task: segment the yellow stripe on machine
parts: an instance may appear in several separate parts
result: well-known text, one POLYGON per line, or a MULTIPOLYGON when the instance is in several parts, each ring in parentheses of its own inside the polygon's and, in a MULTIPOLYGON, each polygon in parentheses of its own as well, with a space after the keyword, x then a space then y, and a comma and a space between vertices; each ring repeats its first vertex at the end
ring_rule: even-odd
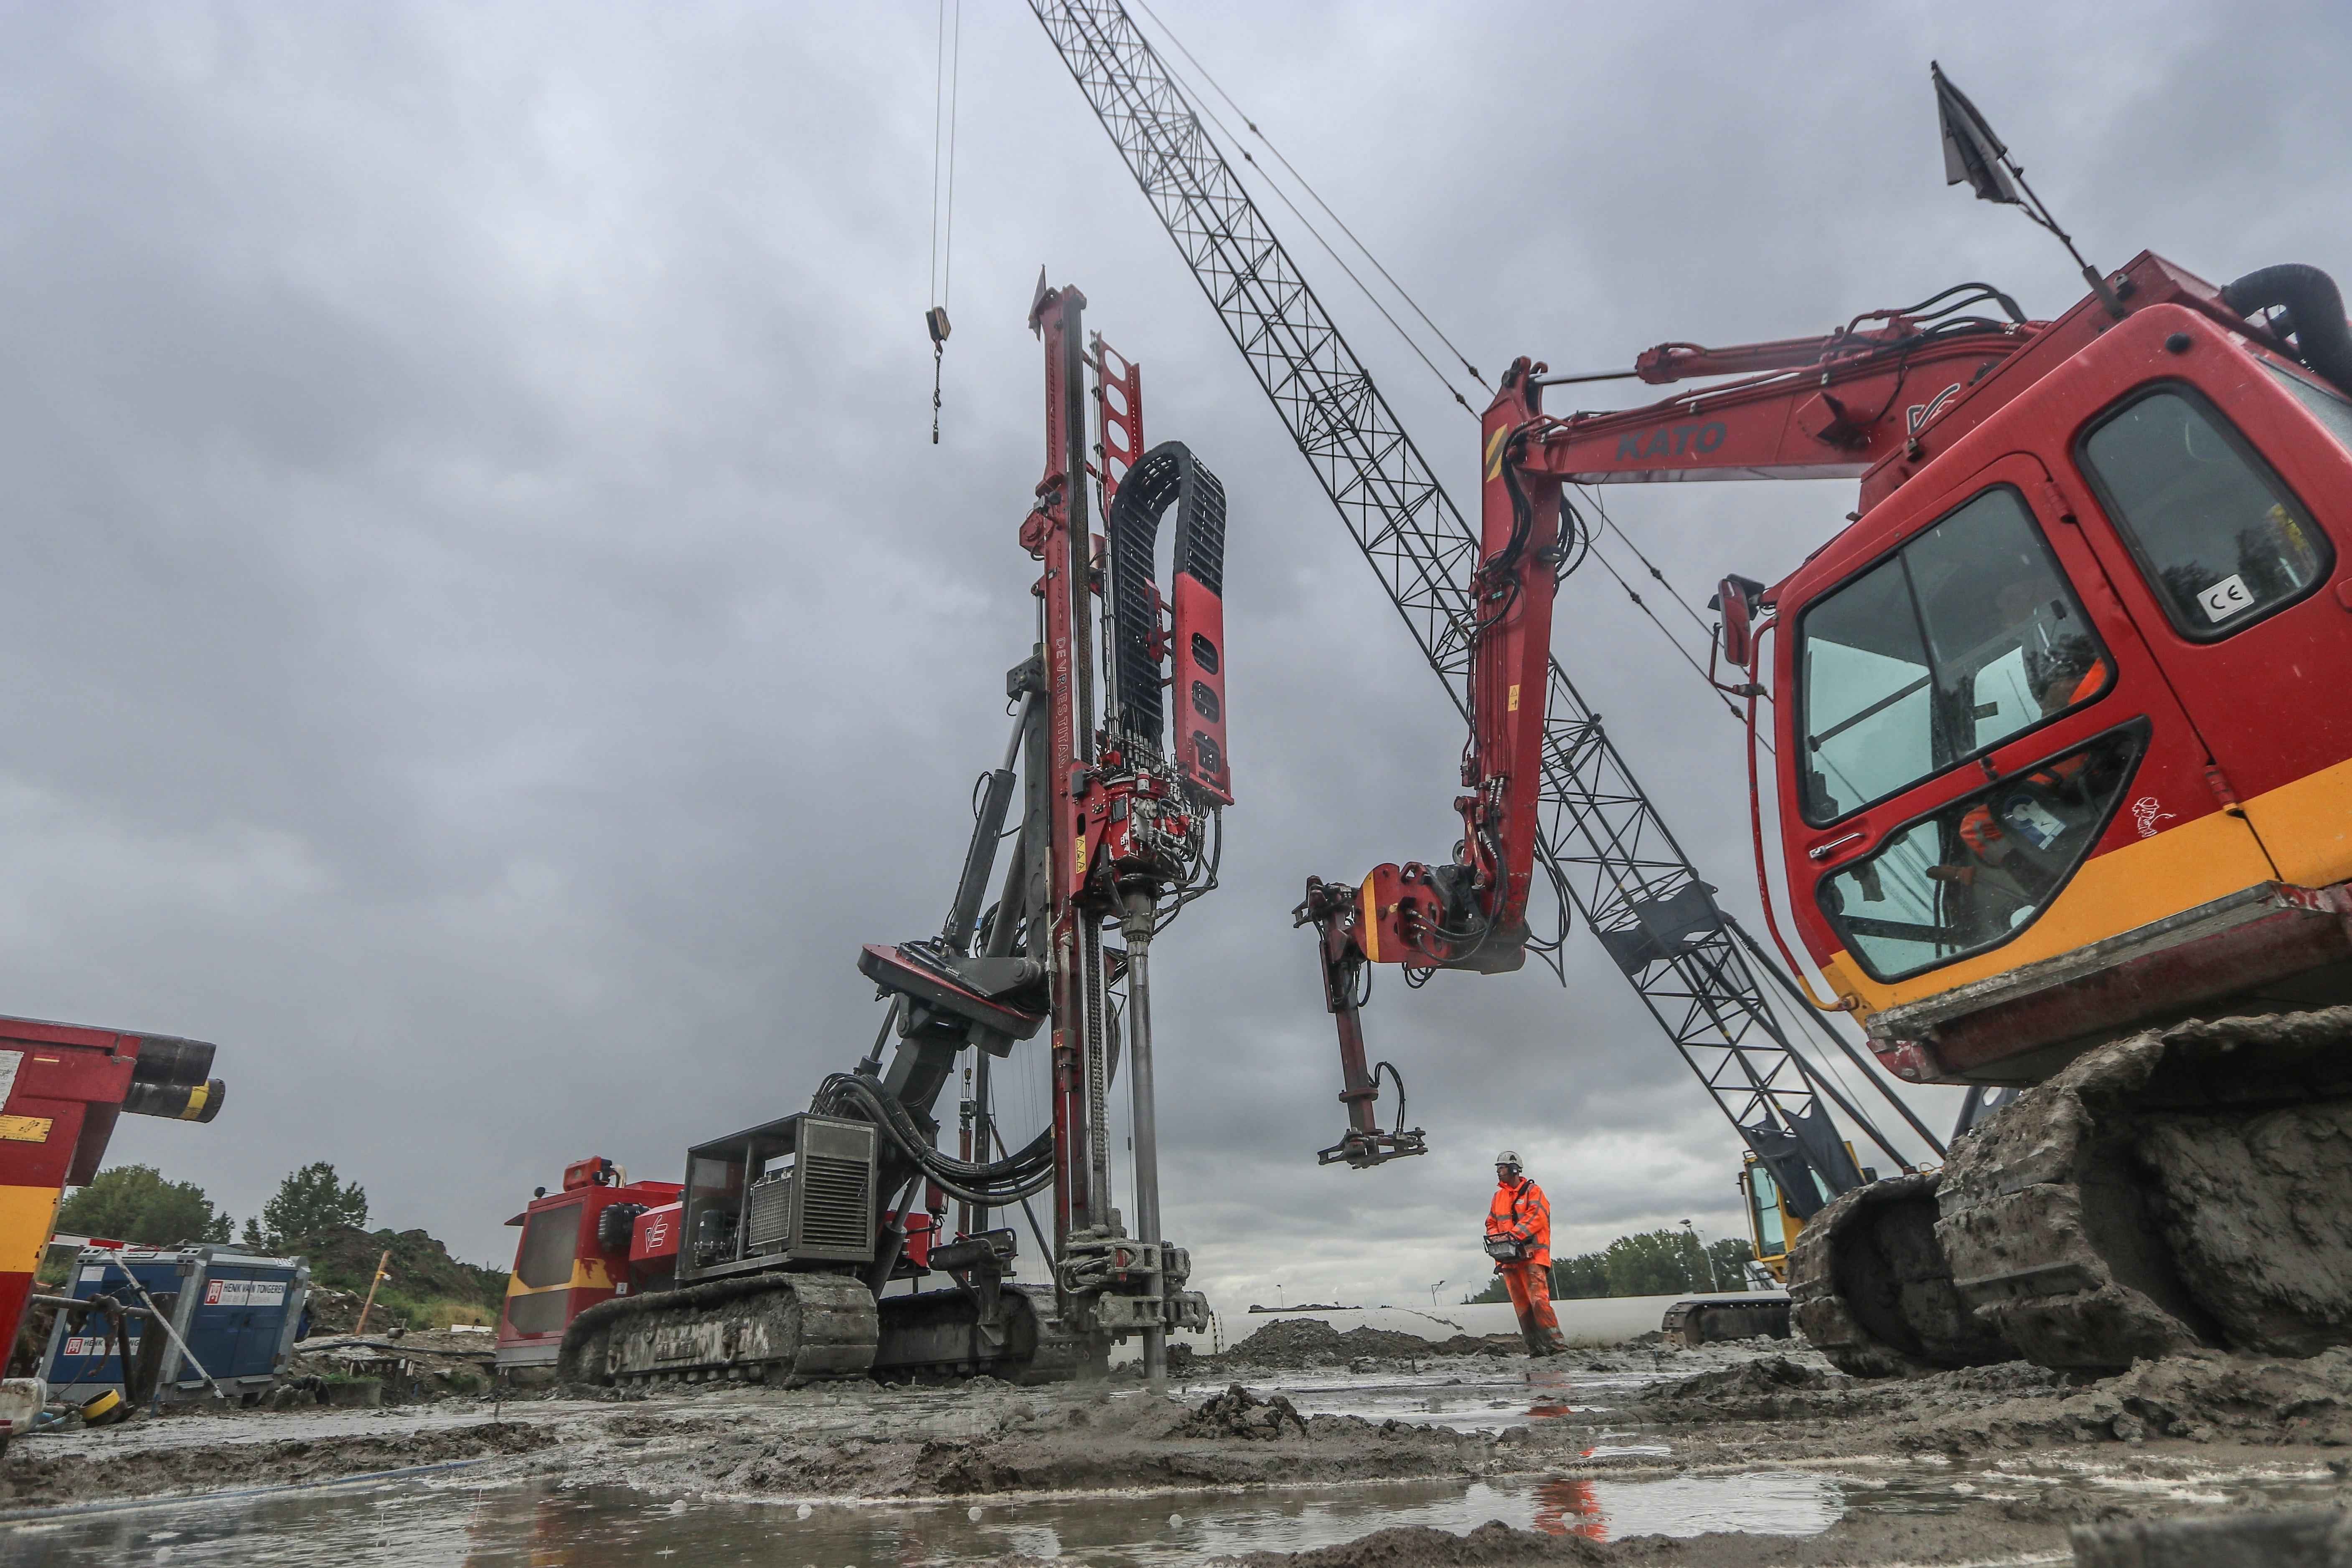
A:
POLYGON ((601 1258, 575 1259, 573 1271, 568 1279, 552 1285, 535 1287, 524 1284, 518 1276, 511 1274, 506 1294, 508 1298, 560 1292, 577 1289, 611 1289, 615 1284, 609 1264, 601 1258))
POLYGON ((1367 876, 1360 890, 1359 918, 1361 947, 1370 962, 1380 962, 1378 906, 1375 900, 1374 876, 1367 876))
POLYGON ((2299 886, 2326 887, 2352 879, 2352 759, 2316 771, 2243 802, 2249 822, 2275 863, 2280 879, 2299 886))
POLYGON ((33 1272, 36 1268, 53 1229, 55 1216, 62 1198, 62 1189, 47 1185, 0 1185, 0 1270, 33 1272))

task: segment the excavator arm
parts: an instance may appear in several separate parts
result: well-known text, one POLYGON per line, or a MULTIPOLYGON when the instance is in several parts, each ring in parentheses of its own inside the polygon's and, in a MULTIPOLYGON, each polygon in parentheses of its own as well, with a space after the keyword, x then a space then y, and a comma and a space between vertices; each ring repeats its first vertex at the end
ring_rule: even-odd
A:
POLYGON ((1567 484, 1856 476, 1917 442, 1920 430, 2037 332, 2005 295, 1982 285, 1964 285, 1906 310, 1871 312, 1828 334, 1714 349, 1674 342, 1643 353, 1632 372, 1551 378, 1541 363, 1517 359, 1483 417, 1480 552, 1469 583, 1468 739, 1462 762, 1461 836, 1446 861, 1381 864, 1355 886, 1310 879, 1294 923, 1316 927, 1328 1005, 1339 1027, 1348 1131, 1318 1159, 1360 1167, 1425 1152, 1420 1131, 1379 1126, 1373 1112, 1381 1065, 1369 1067, 1360 1013, 1365 963, 1504 973, 1523 965, 1528 940, 1527 909, 1539 842, 1552 609, 1560 569, 1572 562, 1579 520, 1562 494, 1567 484), (1634 377, 1654 385, 1727 374, 1738 378, 1635 409, 1549 416, 1540 409, 1546 385, 1634 377), (2006 321, 1959 313, 1984 300, 1997 301, 2006 321))
MULTIPOLYGON (((2046 324, 2025 321, 2009 297, 1985 285, 1969 283, 1905 310, 1873 312, 1830 334, 1717 349, 1685 343, 1664 343, 1642 353, 1633 373, 1609 373, 1608 380, 1633 376, 1655 385, 1715 375, 1738 377, 1634 409, 1536 418, 1518 448, 1525 471, 1578 484, 1707 479, 1854 478, 1915 444, 1922 431, 2001 363, 2033 342, 2046 324), (2006 320, 1958 313, 1986 300, 1998 303, 2006 320)), ((1521 360, 1513 369, 1538 388, 1604 377, 1546 375, 1544 366, 1521 360)))

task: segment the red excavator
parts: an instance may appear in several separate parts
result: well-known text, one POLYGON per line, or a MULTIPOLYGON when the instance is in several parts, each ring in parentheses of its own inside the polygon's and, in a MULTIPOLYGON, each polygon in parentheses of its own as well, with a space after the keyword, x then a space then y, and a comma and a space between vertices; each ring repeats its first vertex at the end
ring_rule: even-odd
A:
MULTIPOLYGON (((2311 267, 2268 267, 2219 289, 2149 253, 2111 275, 2084 267, 2090 295, 2053 321, 2030 321, 2001 291, 1975 283, 1809 338, 1715 350, 1669 342, 1624 373, 1559 377, 1521 358, 1481 417, 1481 503, 1475 529, 1459 516, 1211 139, 1201 112, 1115 0, 1033 0, 1033 7, 1468 722, 1458 846, 1443 863, 1380 866, 1358 886, 1310 880, 1298 920, 1316 925, 1342 1052, 1349 1132, 1321 1158, 1361 1168, 1423 1149, 1419 1131, 1379 1126, 1357 1011, 1365 968, 1511 970, 1532 950, 1528 899, 1538 869, 1599 938, 1805 1222, 1790 1265, 1798 1325, 1849 1371, 1875 1374, 2014 1358, 2094 1370, 2199 1345, 2302 1354, 2352 1338, 2352 705, 2339 689, 2351 643, 2352 340, 2336 285, 2311 267), (1569 487, 1678 479, 1858 478, 1849 524, 1779 585, 1722 580, 1717 684, 1745 700, 1752 740, 1769 698, 1775 832, 1754 782, 1757 871, 1769 919, 1775 843, 1794 929, 1833 994, 1812 1005, 1855 1019, 1883 1068, 1905 1081, 1972 1086, 1946 1163, 1866 1183, 1814 1095, 1878 1135, 1802 1058, 1757 976, 1798 989, 1717 904, 1548 650, 1553 592, 1590 543, 1569 487), (1547 414, 1546 386, 1622 376, 1662 384, 1727 377, 1633 411, 1547 414)), ((2060 231, 1975 110, 1936 72, 1948 177, 2060 231)))
MULTIPOLYGON (((2352 708, 2340 690, 2352 638, 2352 340, 2334 283, 2312 268, 2271 267, 2219 289, 2145 253, 2053 322, 2026 321, 1998 292, 1975 287, 1822 337, 1717 352, 1669 343, 1643 357, 1643 380, 1751 373, 1641 410, 1559 417, 1540 411, 1543 366, 1518 361, 1486 418, 1488 562, 1550 545, 1563 484, 1683 478, 1858 475, 1862 496, 1850 525, 1779 585, 1723 580, 1720 647, 1751 716, 1769 698, 1779 833, 1758 833, 1759 891, 1773 907, 1762 854, 1776 838, 1796 934, 1885 1068, 1909 1082, 2045 1087, 1960 1142, 1945 1168, 1853 1190, 1804 1232, 1791 1262, 1798 1325, 1856 1371, 2029 1357, 2048 1365, 2103 1367, 2199 1344, 2304 1352, 2352 1337, 2352 1238, 2308 1216, 2341 1212, 2347 1016, 2326 1010, 2352 998, 2352 708), (1995 303, 2006 320, 1958 313, 1995 303)), ((1467 919, 1442 900, 1443 876, 1411 867, 1373 873, 1366 956, 1422 945, 1512 908, 1507 873, 1467 919)), ((1514 710, 1516 668, 1474 667, 1480 724, 1514 710)), ((1542 600, 1547 584, 1523 574, 1519 596, 1542 600)))

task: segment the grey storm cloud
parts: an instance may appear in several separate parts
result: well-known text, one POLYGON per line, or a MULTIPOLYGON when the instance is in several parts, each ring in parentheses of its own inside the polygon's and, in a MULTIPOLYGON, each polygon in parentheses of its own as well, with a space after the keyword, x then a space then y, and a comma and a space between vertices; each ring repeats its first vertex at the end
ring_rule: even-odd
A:
MULTIPOLYGON (((1010 4, 965 10, 943 444, 929 443, 932 7, 106 5, 2 9, 0 475, 9 557, 0 587, 0 1009, 215 1038, 232 1099, 210 1128, 127 1122, 114 1144, 251 1214, 287 1169, 323 1157, 368 1187, 379 1223, 426 1226, 474 1259, 502 1262, 523 1195, 590 1152, 667 1175, 689 1142, 793 1108, 865 1047, 877 1017, 855 948, 935 928, 968 831, 968 785, 1003 744, 1003 673, 1030 641, 1032 567, 1013 538, 1043 463, 1039 351, 1022 323, 1038 267, 1087 291, 1091 324, 1144 367, 1147 430, 1195 447, 1233 496, 1228 616, 1235 777, 1222 889, 1162 941, 1157 970, 1167 1212, 1216 1300, 1408 1299, 1439 1279, 1470 1289, 1492 1148, 1527 1151, 1570 1247, 1680 1218, 1732 1227, 1735 1140, 1589 938, 1570 940, 1565 989, 1542 973, 1379 986, 1370 1024, 1439 1152, 1371 1173, 1316 1170, 1307 1154, 1338 1132, 1337 1068, 1307 940, 1288 926, 1302 878, 1446 853, 1459 724, 1033 19, 1010 4)), ((2352 163, 2341 106, 2352 28, 2339 5, 2200 4, 2112 7, 1166 5, 1185 43, 1489 374, 1516 353, 1608 369, 1657 341, 1778 338, 1986 277, 2047 315, 2080 290, 2045 236, 1942 184, 1927 59, 1967 86, 2092 256, 2112 266, 2147 246, 2217 279, 2281 259, 2352 269, 2352 163)), ((1565 587, 1556 647, 1702 869, 1753 916, 1741 733, 1615 584, 1588 570, 1565 587)), ((1840 525, 1850 484, 1624 489, 1608 506, 1688 601, 1726 571, 1782 575, 1840 525)), ((1473 481, 1472 426, 1277 205, 1294 249, 1449 484, 1473 481)), ((1045 1106, 1033 1068, 1010 1076, 1003 1113, 1024 1134, 1045 1106)))

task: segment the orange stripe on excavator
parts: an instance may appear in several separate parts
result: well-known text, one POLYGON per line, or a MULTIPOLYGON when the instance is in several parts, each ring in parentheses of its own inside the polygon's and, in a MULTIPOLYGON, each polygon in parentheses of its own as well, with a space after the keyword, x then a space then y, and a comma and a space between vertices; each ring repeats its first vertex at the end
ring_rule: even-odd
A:
POLYGON ((1376 872, 1365 879, 1360 888, 1357 913, 1360 943, 1368 960, 1376 963, 1382 961, 1379 943, 1380 912, 1375 895, 1376 872))
POLYGON ((2325 886, 2352 879, 2352 760, 2263 794, 2243 805, 2252 835, 2231 815, 2214 812, 2086 860, 2047 911, 2015 939, 1984 953, 1891 984, 1870 980, 1843 949, 1826 961, 1822 970, 1837 991, 1861 999, 1860 1019, 2060 955, 2258 885, 2280 879, 2301 886, 2325 886), (2263 852, 2281 857, 2275 868, 2263 852))

